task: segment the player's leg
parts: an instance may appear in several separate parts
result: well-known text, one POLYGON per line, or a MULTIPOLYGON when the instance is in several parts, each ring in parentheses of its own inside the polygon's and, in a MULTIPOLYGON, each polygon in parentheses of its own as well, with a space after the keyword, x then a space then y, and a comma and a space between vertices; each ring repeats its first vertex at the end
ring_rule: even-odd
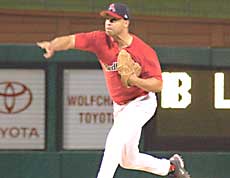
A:
POLYGON ((129 104, 125 105, 118 105, 114 102, 114 122, 112 127, 107 137, 106 142, 104 154, 98 174, 97 178, 112 178, 117 168, 117 167, 121 161, 122 155, 122 150, 127 140, 132 137, 133 132, 136 128, 132 127, 128 127, 132 124, 130 118, 126 118, 130 116, 125 114, 127 108, 129 104))
POLYGON ((122 134, 119 128, 114 124, 111 129, 107 137, 106 142, 105 148, 102 161, 101 164, 98 174, 97 178, 113 178, 115 172, 118 166, 121 159, 121 158, 123 143, 121 137, 122 139, 122 134))
POLYGON ((140 170, 152 173, 163 176, 167 175, 169 170, 170 165, 170 161, 166 159, 159 159, 152 156, 144 153, 140 153, 139 150, 138 146, 141 133, 141 130, 139 130, 134 137, 129 140, 125 145, 122 150, 122 159, 120 163, 120 164, 123 168, 130 169, 140 170))
POLYGON ((124 120, 128 123, 128 127, 126 130, 126 134, 124 134, 125 143, 122 149, 122 158, 120 164, 123 167, 129 169, 141 170, 163 176, 168 175, 170 169, 171 174, 178 178, 190 178, 189 173, 185 170, 183 161, 180 156, 176 154, 168 160, 169 159, 160 159, 144 153, 140 153, 138 147, 141 134, 142 126, 152 117, 154 109, 154 102, 153 104, 150 95, 150 99, 137 101, 136 103, 132 103, 125 108, 124 112, 121 113, 123 118, 129 118, 124 120))
POLYGON ((117 167, 121 161, 122 153, 122 149, 125 142, 124 141, 124 136, 126 133, 127 122, 123 122, 127 119, 125 118, 120 118, 121 114, 120 113, 124 110, 127 105, 117 105, 115 102, 113 107, 114 109, 114 122, 112 127, 107 137, 106 142, 105 148, 102 161, 101 164, 98 174, 97 178, 113 178, 113 176, 117 168, 117 167))
POLYGON ((167 159, 159 159, 150 155, 144 153, 140 153, 138 147, 141 134, 142 128, 145 124, 153 115, 155 111, 156 107, 156 102, 155 95, 150 94, 148 98, 144 98, 139 100, 137 100, 131 103, 124 109, 121 114, 120 112, 121 118, 125 118, 123 122, 127 122, 128 127, 126 129, 126 134, 124 135, 125 143, 122 149, 122 158, 120 164, 124 168, 140 170, 152 173, 163 176, 168 174, 170 166, 170 161, 167 159))
POLYGON ((114 123, 109 133, 107 138, 106 143, 104 154, 99 172, 97 178, 112 178, 114 174, 119 163, 121 163, 122 157, 122 152, 125 145, 132 145, 128 147, 132 153, 138 160, 138 166, 143 167, 142 164, 143 164, 142 160, 146 159, 151 161, 146 162, 149 166, 144 167, 149 167, 156 165, 152 162, 154 162, 154 158, 144 154, 139 153, 138 146, 140 135, 140 131, 143 125, 151 118, 155 111, 156 103, 155 99, 155 95, 145 97, 141 97, 125 106, 120 106, 114 105, 114 123), (136 142, 133 144, 131 144, 132 141, 136 142))

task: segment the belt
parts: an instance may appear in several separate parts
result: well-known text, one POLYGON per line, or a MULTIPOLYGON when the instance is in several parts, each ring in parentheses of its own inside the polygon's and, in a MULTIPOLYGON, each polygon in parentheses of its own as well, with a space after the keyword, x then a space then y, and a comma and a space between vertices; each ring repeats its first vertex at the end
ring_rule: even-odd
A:
POLYGON ((143 93, 140 95, 133 97, 135 98, 128 99, 130 100, 120 102, 119 105, 124 105, 134 100, 139 97, 143 96, 147 96, 149 94, 147 93, 143 93))

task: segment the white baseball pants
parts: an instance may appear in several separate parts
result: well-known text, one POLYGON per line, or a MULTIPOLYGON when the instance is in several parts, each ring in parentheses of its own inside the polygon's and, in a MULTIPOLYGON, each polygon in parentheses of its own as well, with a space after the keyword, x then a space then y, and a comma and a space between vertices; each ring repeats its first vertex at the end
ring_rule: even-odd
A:
POLYGON ((139 97, 132 101, 124 105, 119 105, 114 102, 114 122, 112 127, 107 137, 105 149, 104 154, 100 168, 97 178, 113 178, 115 172, 119 164, 122 168, 140 170, 163 176, 167 175, 169 171, 170 165, 170 161, 166 159, 159 159, 144 153, 140 153, 138 147, 141 134, 142 128, 148 120, 152 117, 156 110, 157 104, 155 93, 149 93, 148 95, 139 97))

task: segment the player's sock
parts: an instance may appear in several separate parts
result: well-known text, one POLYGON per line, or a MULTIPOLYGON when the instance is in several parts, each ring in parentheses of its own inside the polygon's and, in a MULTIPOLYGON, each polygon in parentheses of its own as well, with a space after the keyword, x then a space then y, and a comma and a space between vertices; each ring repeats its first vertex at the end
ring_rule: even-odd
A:
POLYGON ((176 168, 174 164, 170 164, 170 166, 169 173, 173 173, 174 172, 176 168))

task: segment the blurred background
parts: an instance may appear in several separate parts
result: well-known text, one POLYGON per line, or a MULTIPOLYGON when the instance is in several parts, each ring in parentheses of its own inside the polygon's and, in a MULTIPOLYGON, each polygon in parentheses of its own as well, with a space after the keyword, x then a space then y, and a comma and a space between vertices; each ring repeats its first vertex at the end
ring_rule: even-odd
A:
MULTIPOLYGON (((0 178, 63 178, 96 177, 104 147, 106 136, 112 124, 112 103, 107 92, 102 72, 95 55, 91 53, 75 50, 59 52, 49 60, 43 59, 43 51, 35 45, 37 41, 50 40, 58 36, 104 29, 104 21, 98 14, 114 1, 99 0, 0 0, 0 158, 0 178)), ((165 86, 162 92, 157 94, 158 98, 158 109, 156 115, 145 125, 140 144, 140 150, 159 157, 169 157, 176 152, 183 156, 192 178, 229 178, 230 150, 230 14, 230 0, 127 0, 119 2, 128 4, 131 14, 131 23, 130 30, 151 46, 157 53, 161 63, 165 86)), ((115 177, 152 178, 160 177, 148 173, 118 168, 115 177)))
MULTIPOLYGON (((144 15, 165 16, 174 16, 199 17, 222 18, 229 18, 229 1, 225 0, 218 1, 214 0, 209 0, 211 1, 205 0, 200 1, 184 0, 173 0, 175 1, 166 0, 162 1, 162 0, 126 0, 122 2, 127 4, 130 8, 134 14, 144 15)), ((13 0, 9 1, 5 0, 1 0, 1 8, 15 9, 28 10, 43 10, 56 11, 89 12, 96 12, 108 6, 105 5, 114 2, 109 0, 97 0, 99 1, 91 0, 84 0, 86 1, 78 0, 68 0, 64 1, 60 0, 13 0)))

